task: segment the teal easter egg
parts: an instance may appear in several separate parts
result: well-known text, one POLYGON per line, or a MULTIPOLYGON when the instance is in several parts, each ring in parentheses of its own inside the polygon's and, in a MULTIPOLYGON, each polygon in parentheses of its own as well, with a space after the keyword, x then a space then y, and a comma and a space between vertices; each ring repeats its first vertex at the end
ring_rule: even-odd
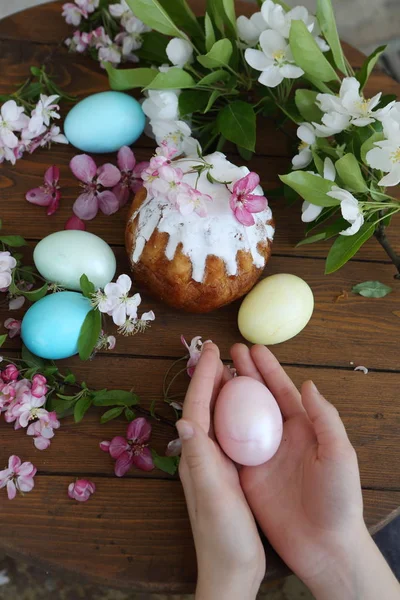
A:
POLYGON ((21 334, 23 342, 30 352, 42 358, 54 360, 68 358, 78 353, 78 340, 81 328, 87 314, 92 308, 89 300, 77 292, 59 292, 45 297, 33 304, 26 313, 22 321, 21 334))
POLYGON ((35 248, 33 256, 35 265, 40 274, 48 281, 55 282, 65 288, 73 290, 80 291, 80 277, 85 273, 96 288, 104 288, 106 284, 112 281, 116 270, 116 261, 114 253, 108 244, 99 237, 89 232, 77 230, 64 230, 49 235, 40 241, 35 248))
POLYGON ((115 152, 125 145, 129 146, 138 139, 143 132, 145 125, 145 116, 140 104, 132 97, 124 93, 113 91, 107 91, 88 96, 73 107, 68 114, 64 123, 64 133, 71 144, 84 152, 97 153, 115 152))

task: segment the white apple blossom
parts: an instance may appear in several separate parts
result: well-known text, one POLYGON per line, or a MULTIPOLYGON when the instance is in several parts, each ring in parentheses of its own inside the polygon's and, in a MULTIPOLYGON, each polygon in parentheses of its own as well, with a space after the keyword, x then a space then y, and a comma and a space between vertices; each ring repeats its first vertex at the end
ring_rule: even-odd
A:
POLYGON ((169 60, 172 64, 178 67, 182 67, 189 63, 193 62, 193 47, 191 43, 186 40, 179 38, 172 38, 169 42, 166 48, 166 53, 169 60))
POLYGON ((149 327, 151 322, 155 320, 155 315, 153 311, 148 311, 150 312, 143 313, 140 319, 134 316, 127 318, 125 322, 119 327, 118 332, 123 335, 133 335, 139 332, 143 332, 149 327))
POLYGON ((104 289, 104 293, 106 300, 102 303, 98 303, 99 309, 102 313, 102 310, 111 316, 112 316, 114 323, 119 326, 123 325, 128 317, 137 318, 137 309, 141 302, 140 294, 136 294, 130 298, 128 295, 132 285, 131 278, 125 274, 119 276, 116 282, 107 284, 104 289))
POLYGON ((387 139, 375 143, 375 147, 367 153, 366 158, 368 164, 373 168, 388 173, 379 181, 379 185, 385 187, 397 186, 400 182, 400 102, 397 102, 391 109, 388 115, 382 121, 384 134, 387 139))
POLYGON ((65 19, 66 23, 77 27, 81 24, 82 17, 87 18, 88 15, 87 12, 72 2, 68 2, 62 6, 63 12, 62 10, 62 15, 65 19))
POLYGON ((58 112, 59 106, 53 103, 59 99, 59 95, 54 95, 48 96, 41 94, 40 99, 32 112, 28 127, 29 131, 37 135, 41 134, 43 125, 50 126, 50 119, 59 119, 60 117, 58 112))
POLYGON ((268 30, 261 33, 260 38, 260 42, 261 50, 248 48, 245 52, 245 58, 248 64, 253 68, 261 72, 258 81, 263 85, 273 88, 280 84, 285 78, 294 79, 301 77, 305 72, 295 64, 289 45, 283 36, 276 31, 268 30))
POLYGON ((16 131, 20 131, 26 127, 30 119, 24 113, 24 108, 18 106, 14 100, 7 100, 2 106, 0 112, 0 145, 13 149, 18 146, 18 139, 14 132, 16 131))
POLYGON ((316 141, 316 134, 315 129, 313 125, 309 123, 303 123, 298 127, 297 131, 297 135, 301 142, 298 148, 299 151, 297 155, 294 156, 292 160, 292 164, 295 169, 302 169, 306 167, 311 163, 312 159, 312 147, 316 141))
POLYGON ((321 32, 315 16, 311 15, 304 6, 298 6, 287 12, 283 8, 281 5, 277 4, 271 0, 265 0, 261 8, 261 12, 264 19, 268 26, 273 30, 281 34, 285 38, 288 40, 292 21, 296 20, 300 20, 304 22, 308 29, 313 35, 318 45, 323 52, 327 52, 330 48, 324 39, 320 37, 321 32))
POLYGON ((340 232, 341 235, 351 236, 358 232, 364 221, 364 217, 359 205, 358 201, 349 191, 334 186, 331 191, 327 193, 327 195, 340 201, 340 206, 343 218, 348 221, 351 225, 350 227, 340 232))
POLYGON ((79 6, 82 10, 87 12, 88 14, 92 13, 98 8, 100 0, 75 0, 75 4, 79 6))
MULTIPOLYGON (((302 205, 302 213, 301 220, 306 223, 314 221, 320 214, 324 208, 322 206, 318 206, 309 202, 304 201, 302 205)), ((323 178, 330 181, 335 181, 336 175, 336 170, 333 161, 329 157, 325 157, 324 166, 323 178)), ((318 176, 320 175, 316 173, 311 174, 318 176)))
POLYGON ((237 29, 239 37, 245 43, 250 46, 254 46, 258 43, 260 35, 263 31, 267 29, 267 24, 263 17, 261 12, 256 12, 249 18, 241 14, 237 19, 237 29))
POLYGON ((387 115, 394 104, 394 101, 381 109, 376 109, 383 94, 379 93, 370 99, 365 99, 360 93, 360 83, 355 77, 348 77, 343 79, 338 97, 332 94, 317 94, 316 103, 323 112, 325 113, 322 118, 322 124, 313 123, 317 131, 317 135, 325 137, 339 133, 351 125, 359 127, 364 127, 378 120, 382 120, 387 115))
POLYGON ((197 156, 198 154, 199 142, 191 136, 191 130, 188 124, 180 120, 155 119, 150 122, 152 127, 153 133, 159 146, 163 144, 163 142, 167 142, 168 146, 174 146, 176 149, 176 157, 183 153, 187 156, 197 156))
POLYGON ((178 96, 181 91, 167 90, 149 90, 147 93, 148 97, 142 102, 142 108, 145 114, 150 120, 157 119, 177 120, 179 117, 178 96))

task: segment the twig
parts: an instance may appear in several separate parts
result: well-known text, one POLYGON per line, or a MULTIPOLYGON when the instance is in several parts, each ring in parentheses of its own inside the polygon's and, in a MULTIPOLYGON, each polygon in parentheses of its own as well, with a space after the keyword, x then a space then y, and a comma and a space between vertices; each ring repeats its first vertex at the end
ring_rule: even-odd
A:
POLYGON ((395 279, 400 279, 400 255, 397 254, 391 246, 385 232, 386 228, 382 221, 380 222, 374 233, 377 240, 381 245, 389 257, 396 268, 398 272, 394 276, 395 279))

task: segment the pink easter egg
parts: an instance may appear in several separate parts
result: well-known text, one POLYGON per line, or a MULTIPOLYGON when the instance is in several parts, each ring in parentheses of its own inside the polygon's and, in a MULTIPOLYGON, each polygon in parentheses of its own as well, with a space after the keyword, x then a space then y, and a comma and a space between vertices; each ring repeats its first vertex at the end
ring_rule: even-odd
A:
POLYGON ((250 377, 239 376, 226 383, 218 396, 215 407, 214 420, 215 434, 222 449, 232 460, 241 465, 256 466, 264 463, 271 459, 277 451, 281 441, 283 425, 281 412, 274 397, 265 385, 250 377))

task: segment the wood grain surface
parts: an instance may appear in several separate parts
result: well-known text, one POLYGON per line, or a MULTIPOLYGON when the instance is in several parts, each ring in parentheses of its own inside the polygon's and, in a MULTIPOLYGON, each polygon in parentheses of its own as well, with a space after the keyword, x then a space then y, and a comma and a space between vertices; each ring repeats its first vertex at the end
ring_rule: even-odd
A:
MULTIPOLYGON (((67 417, 47 452, 36 451, 29 437, 0 421, 0 466, 6 463, 9 455, 15 453, 38 466, 35 491, 10 503, 3 492, 0 496, 0 547, 13 556, 23 556, 52 569, 63 569, 90 580, 135 590, 179 592, 192 591, 196 576, 194 550, 180 482, 157 470, 149 474, 133 470, 122 480, 114 479, 112 460, 99 449, 98 442, 124 432, 127 423, 122 419, 100 426, 100 410, 95 409, 77 426, 67 417), (75 503, 67 498, 67 485, 80 475, 92 478, 98 490, 86 505, 75 503)), ((329 246, 322 243, 294 248, 303 235, 299 205, 288 209, 284 199, 271 195, 270 200, 277 226, 273 255, 263 275, 290 271, 308 281, 315 295, 315 312, 309 325, 298 337, 275 348, 275 352, 297 384, 311 377, 339 410, 358 454, 364 495, 365 519, 374 533, 400 512, 400 448, 398 442, 400 411, 397 394, 400 383, 399 346, 400 324, 399 282, 393 280, 394 271, 382 249, 371 239, 341 271, 325 277, 324 262, 329 246), (368 299, 350 293, 355 284, 375 278, 395 288, 393 293, 382 299, 368 299), (357 364, 370 368, 368 375, 353 370, 357 364)), ((171 362, 184 354, 179 335, 184 334, 187 339, 200 334, 219 344, 224 359, 229 362, 229 347, 240 338, 236 321, 239 302, 208 315, 191 315, 172 310, 142 291, 145 310, 153 308, 158 317, 149 333, 133 338, 119 338, 114 352, 98 355, 92 363, 81 363, 77 358, 62 362, 93 387, 133 388, 140 395, 144 409, 156 398, 158 413, 173 420, 171 409, 161 401, 162 379, 171 362)), ((61 3, 51 3, 20 13, 0 22, 0 94, 10 92, 28 76, 30 64, 49 63, 57 74, 59 86, 80 97, 109 88, 105 74, 92 59, 68 53, 61 41, 71 32, 61 17, 61 3)), ((19 160, 15 166, 4 164, 0 166, 0 203, 5 232, 23 234, 31 243, 25 253, 29 261, 34 244, 46 235, 63 228, 79 189, 67 165, 76 152, 73 148, 56 145, 50 151, 40 150, 19 160), (29 205, 24 198, 28 189, 40 185, 45 169, 52 163, 61 168, 62 199, 59 212, 47 219, 42 208, 29 205)), ((296 145, 294 129, 286 135, 276 130, 274 120, 265 120, 260 128, 257 151, 250 168, 260 173, 266 193, 279 185, 278 174, 286 172, 296 145)), ((119 272, 126 272, 129 264, 122 244, 127 208, 109 218, 101 215, 88 224, 88 230, 104 238, 115 249, 119 272)), ((153 445, 160 454, 176 435, 175 428, 162 422, 153 422, 153 445)), ((400 86, 381 72, 373 72, 367 93, 400 93, 400 86)), ((288 571, 267 545, 268 579, 283 576, 288 571)), ((134 146, 138 160, 149 159, 153 142, 143 136, 134 146)), ((346 53, 355 68, 362 66, 363 55, 346 45, 346 53)), ((399 220, 388 231, 394 247, 400 252, 399 220)), ((175 393, 184 393, 188 382, 184 374, 176 381, 175 393)), ((5 352, 17 352, 19 342, 7 340, 5 352)), ((0 306, 0 324, 9 316, 4 306, 0 306)), ((232 161, 240 160, 232 147, 229 155, 232 161)), ((254 10, 246 4, 239 7, 242 13, 254 10)), ((115 156, 101 156, 98 161, 115 160, 115 156)))

